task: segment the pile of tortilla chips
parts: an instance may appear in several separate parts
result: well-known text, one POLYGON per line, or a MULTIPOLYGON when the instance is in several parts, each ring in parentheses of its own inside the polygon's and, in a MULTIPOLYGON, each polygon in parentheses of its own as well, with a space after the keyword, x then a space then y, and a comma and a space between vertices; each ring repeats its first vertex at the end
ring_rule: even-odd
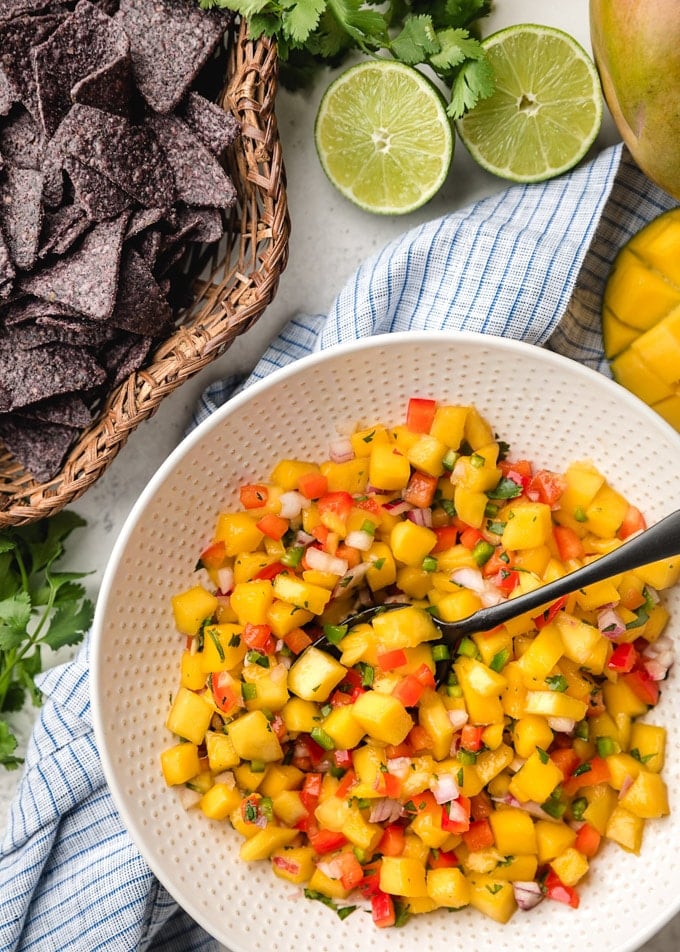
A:
POLYGON ((221 165, 224 152, 240 133, 238 121, 211 101, 223 78, 214 71, 232 15, 200 9, 195 0, 0 0, 0 440, 37 481, 52 479, 81 430, 89 424, 98 401, 147 359, 154 342, 171 331, 181 295, 177 266, 191 243, 217 242, 224 232, 227 211, 236 201, 235 187, 221 165))

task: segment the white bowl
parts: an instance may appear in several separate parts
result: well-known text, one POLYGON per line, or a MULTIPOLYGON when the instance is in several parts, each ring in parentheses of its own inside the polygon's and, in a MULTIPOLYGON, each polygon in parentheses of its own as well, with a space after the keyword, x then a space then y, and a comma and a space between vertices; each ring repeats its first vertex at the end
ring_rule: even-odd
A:
MULTIPOLYGON (((672 810, 670 817, 648 823, 638 858, 608 842, 593 862, 577 911, 550 900, 500 926, 473 909, 415 916, 402 929, 376 930, 367 915, 357 911, 343 922, 324 905, 301 898, 299 891, 275 877, 266 862, 247 866, 238 859, 239 836, 225 823, 216 823, 180 806, 176 790, 166 788, 159 766, 159 753, 172 740, 163 726, 170 693, 177 689, 181 638, 173 627, 170 596, 194 583, 197 552, 210 537, 220 508, 236 503, 238 484, 267 476, 277 460, 285 456, 323 458, 338 427, 349 431, 357 424, 400 421, 411 394, 476 405, 518 457, 527 456, 546 468, 560 469, 574 459, 591 458, 615 487, 643 510, 651 524, 677 507, 680 443, 678 434, 633 396, 603 376, 539 348, 489 336, 433 332, 372 337, 304 358, 239 394, 186 438, 155 475, 130 514, 105 574, 93 629, 92 702, 96 737, 113 798, 132 837, 154 873, 180 905, 213 936, 236 952, 281 952, 314 950, 396 952, 493 949, 502 952, 530 947, 560 952, 619 952, 636 949, 680 909, 680 679, 673 668, 651 719, 668 727, 670 742, 665 770, 672 810)), ((680 634, 680 589, 668 594, 671 633, 680 634)))

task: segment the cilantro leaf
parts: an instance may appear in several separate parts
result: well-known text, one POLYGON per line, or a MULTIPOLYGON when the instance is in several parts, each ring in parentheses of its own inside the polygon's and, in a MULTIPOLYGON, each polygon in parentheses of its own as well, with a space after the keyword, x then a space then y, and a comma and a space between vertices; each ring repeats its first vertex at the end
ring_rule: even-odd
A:
POLYGON ((419 15, 405 18, 403 30, 391 41, 390 49, 393 55, 402 62, 409 65, 414 65, 426 61, 427 57, 439 51, 441 47, 436 35, 432 21, 429 16, 419 15))
POLYGON ((452 84, 451 97, 447 112, 454 119, 461 117, 481 100, 489 97, 493 92, 494 88, 493 71, 485 59, 466 61, 457 72, 452 84))
POLYGON ((42 696, 34 678, 42 669, 42 646, 55 649, 80 642, 92 621, 93 608, 80 581, 84 573, 53 571, 53 566, 64 554, 65 541, 73 530, 86 524, 77 514, 65 510, 54 516, 23 527, 11 527, 0 532, 0 764, 11 770, 22 762, 15 754, 17 743, 6 715, 21 709, 28 698, 37 706, 42 702, 42 696))
POLYGON ((283 32, 296 43, 303 43, 317 26, 321 13, 326 9, 326 0, 304 0, 304 2, 294 2, 294 0, 288 0, 282 4, 284 8, 282 15, 281 22, 283 32))

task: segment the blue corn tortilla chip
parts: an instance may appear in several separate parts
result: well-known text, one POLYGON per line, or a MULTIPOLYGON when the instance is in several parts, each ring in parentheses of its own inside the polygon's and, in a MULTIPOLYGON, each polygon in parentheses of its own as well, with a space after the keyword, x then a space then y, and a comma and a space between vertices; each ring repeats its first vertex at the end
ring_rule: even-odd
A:
POLYGON ((62 158, 69 155, 108 178, 144 207, 169 207, 175 202, 176 194, 171 172, 163 161, 163 152, 149 128, 90 106, 75 104, 60 125, 55 137, 59 137, 62 158))
POLYGON ((154 343, 153 338, 130 333, 122 332, 118 338, 111 343, 101 355, 101 361, 108 374, 108 385, 113 388, 142 366, 146 360, 154 343))
POLYGON ((29 274, 21 276, 18 283, 24 292, 48 301, 57 301, 97 321, 105 320, 111 316, 116 301, 121 252, 128 219, 126 212, 116 218, 95 224, 70 254, 38 267, 29 274))
POLYGON ((231 144, 237 139, 241 132, 240 124, 233 115, 201 95, 192 91, 188 95, 178 111, 178 115, 182 118, 203 143, 215 156, 220 157, 231 144))
POLYGON ((172 171, 178 200, 189 205, 207 206, 228 209, 235 203, 237 196, 233 183, 217 160, 186 124, 175 116, 155 115, 147 117, 146 123, 151 128, 162 148, 168 166, 172 171))
POLYGON ((118 294, 114 310, 110 320, 111 325, 141 335, 159 337, 167 334, 172 318, 172 311, 151 270, 140 254, 131 248, 127 248, 123 256, 118 294))
POLYGON ((115 104, 117 111, 129 112, 131 66, 128 37, 112 18, 107 16, 86 0, 80 0, 71 14, 58 25, 44 42, 32 48, 31 55, 36 82, 40 118, 47 136, 52 136, 72 105, 72 89, 77 86, 81 87, 79 101, 83 102, 83 84, 95 73, 102 75, 98 93, 107 97, 107 104, 115 104), (111 88, 108 70, 113 64, 127 61, 129 68, 127 85, 121 89, 111 88), (122 98, 127 94, 127 102, 122 98))
POLYGON ((0 152, 6 160, 21 168, 41 169, 44 157, 45 143, 44 137, 40 126, 23 106, 17 104, 0 124, 0 152))
POLYGON ((43 181, 41 172, 30 169, 17 168, 8 164, 0 176, 0 224, 12 259, 16 268, 29 271, 36 262, 43 214, 41 198, 43 181))
POLYGON ((68 393, 34 403, 20 412, 23 417, 49 423, 55 423, 70 427, 81 428, 88 426, 92 421, 93 417, 91 411, 80 396, 74 393, 68 393))
POLYGON ((0 232, 0 302, 3 298, 7 298, 13 289, 15 275, 15 271, 10 254, 9 250, 6 244, 1 231, 0 232))
POLYGON ((77 428, 56 423, 45 422, 18 414, 0 415, 0 439, 19 463, 39 482, 46 482, 57 475, 70 448, 76 440, 79 432, 77 428))
POLYGON ((6 339, 0 341, 0 376, 3 386, 10 396, 10 409, 15 410, 58 394, 85 390, 103 383, 105 379, 104 370, 86 349, 57 344, 51 344, 27 350, 19 350, 12 347, 6 339))
POLYGON ((14 90, 16 97, 33 116, 38 121, 39 111, 37 87, 30 54, 32 48, 45 41, 53 31, 65 18, 65 14, 48 14, 43 16, 20 16, 0 23, 0 67, 14 90))
POLYGON ((114 18, 130 37, 134 78, 137 87, 151 108, 160 113, 169 113, 182 101, 194 81, 221 41, 226 29, 233 18, 233 14, 223 11, 202 11, 194 0, 120 0, 119 10, 114 18))
POLYGON ((68 155, 64 161, 64 168, 74 187, 74 196, 76 204, 84 210, 88 218, 94 221, 115 217, 132 206, 132 198, 109 179, 95 170, 78 161, 75 157, 68 155))
POLYGON ((92 225, 92 221, 77 203, 60 207, 54 210, 45 210, 38 254, 38 258, 42 259, 52 254, 61 255, 65 254, 74 244, 92 225))

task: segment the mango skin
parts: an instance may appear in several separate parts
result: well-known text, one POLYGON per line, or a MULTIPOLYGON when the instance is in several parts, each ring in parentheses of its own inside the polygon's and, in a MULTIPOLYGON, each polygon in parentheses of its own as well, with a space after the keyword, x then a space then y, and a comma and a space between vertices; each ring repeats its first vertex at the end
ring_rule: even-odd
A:
POLYGON ((593 54, 600 77, 606 102, 619 132, 637 164, 647 177, 675 198, 680 200, 680 13, 676 0, 589 0, 590 31, 593 54))

